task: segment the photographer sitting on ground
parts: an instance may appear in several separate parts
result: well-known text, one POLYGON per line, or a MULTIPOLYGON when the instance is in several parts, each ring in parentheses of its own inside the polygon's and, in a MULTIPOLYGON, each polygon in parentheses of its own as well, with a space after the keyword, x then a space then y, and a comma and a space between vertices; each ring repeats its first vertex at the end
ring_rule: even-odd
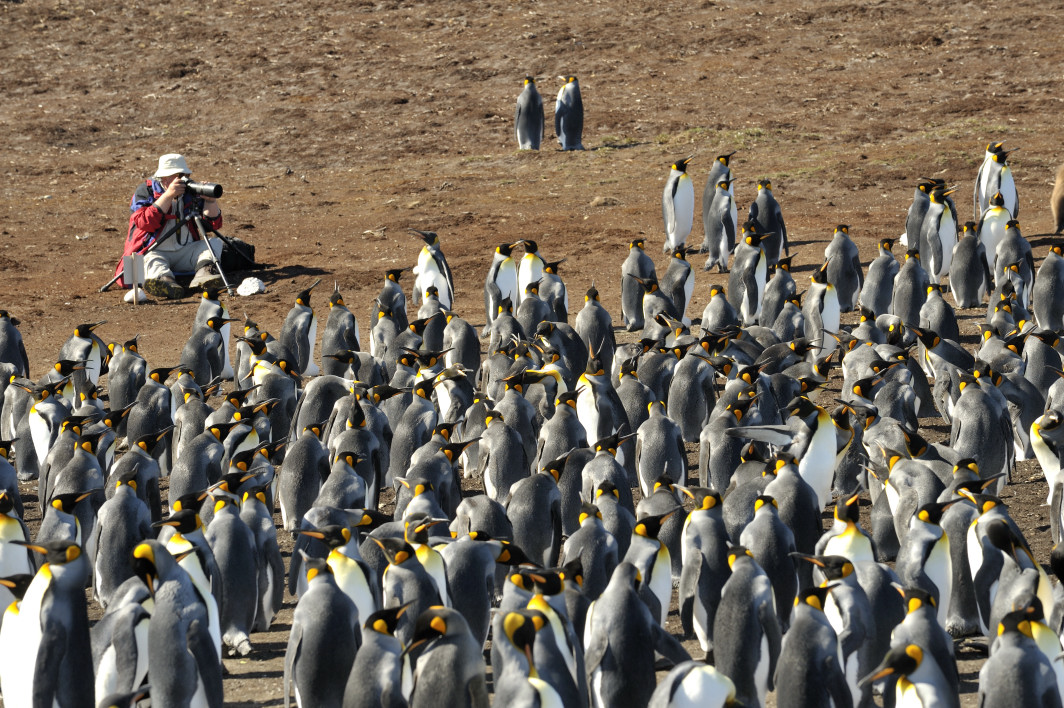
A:
MULTIPOLYGON (((223 283, 208 248, 190 217, 202 213, 205 227, 213 231, 222 226, 221 211, 216 198, 195 194, 185 186, 191 173, 183 156, 179 154, 167 154, 160 157, 158 167, 154 175, 139 186, 132 198, 130 222, 123 255, 144 253, 145 281, 144 290, 159 298, 176 299, 184 296, 184 289, 175 281, 174 272, 196 272, 189 287, 194 290, 221 287, 223 283), (156 240, 173 232, 153 247, 156 240), (174 231, 174 225, 179 223, 179 228, 174 231)), ((131 287, 131 283, 120 281, 121 287, 131 287)), ((115 274, 123 268, 120 260, 115 274)))

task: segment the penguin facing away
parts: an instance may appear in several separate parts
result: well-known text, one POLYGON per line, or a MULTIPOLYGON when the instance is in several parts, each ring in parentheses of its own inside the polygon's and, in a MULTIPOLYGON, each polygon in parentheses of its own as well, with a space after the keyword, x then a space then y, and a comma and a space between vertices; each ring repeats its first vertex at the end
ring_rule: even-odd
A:
POLYGON ((520 150, 539 150, 543 136, 545 123, 542 98, 537 89, 534 77, 526 76, 524 80, 524 88, 517 100, 514 119, 515 135, 520 150))

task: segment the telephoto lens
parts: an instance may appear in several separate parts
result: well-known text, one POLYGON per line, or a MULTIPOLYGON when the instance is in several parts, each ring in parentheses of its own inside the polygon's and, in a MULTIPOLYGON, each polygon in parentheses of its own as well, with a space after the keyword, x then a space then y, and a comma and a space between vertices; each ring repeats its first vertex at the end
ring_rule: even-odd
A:
POLYGON ((217 199, 221 197, 223 193, 223 187, 219 184, 213 183, 200 182, 185 180, 186 190, 199 196, 217 199))

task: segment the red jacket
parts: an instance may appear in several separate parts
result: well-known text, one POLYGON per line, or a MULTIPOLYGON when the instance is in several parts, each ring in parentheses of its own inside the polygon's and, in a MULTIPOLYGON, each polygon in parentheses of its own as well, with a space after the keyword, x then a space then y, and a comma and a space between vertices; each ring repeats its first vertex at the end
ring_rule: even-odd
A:
MULTIPOLYGON (((122 257, 139 253, 144 253, 162 233, 172 227, 177 218, 175 214, 165 214, 153 204, 165 191, 157 180, 149 179, 139 186, 131 200, 131 215, 122 257)), ((222 227, 222 215, 215 217, 205 217, 205 222, 209 228, 217 230, 222 227)), ((192 208, 197 197, 189 192, 182 196, 186 213, 192 208)), ((118 282, 119 287, 127 288, 132 287, 120 278, 118 282)), ((115 271, 116 276, 122 269, 122 261, 118 260, 115 271)), ((199 240, 199 236, 193 230, 193 240, 199 240)))

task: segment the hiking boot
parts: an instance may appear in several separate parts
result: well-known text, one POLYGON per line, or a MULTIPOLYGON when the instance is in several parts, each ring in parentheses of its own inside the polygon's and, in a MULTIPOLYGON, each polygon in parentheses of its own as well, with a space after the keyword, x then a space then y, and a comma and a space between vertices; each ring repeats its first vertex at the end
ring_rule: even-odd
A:
POLYGON ((179 299, 185 296, 184 290, 172 277, 164 276, 159 278, 146 280, 143 287, 146 292, 156 297, 164 299, 179 299))
POLYGON ((195 290, 221 289, 224 285, 224 281, 218 272, 217 267, 213 264, 209 264, 198 269, 190 284, 190 289, 195 290))

